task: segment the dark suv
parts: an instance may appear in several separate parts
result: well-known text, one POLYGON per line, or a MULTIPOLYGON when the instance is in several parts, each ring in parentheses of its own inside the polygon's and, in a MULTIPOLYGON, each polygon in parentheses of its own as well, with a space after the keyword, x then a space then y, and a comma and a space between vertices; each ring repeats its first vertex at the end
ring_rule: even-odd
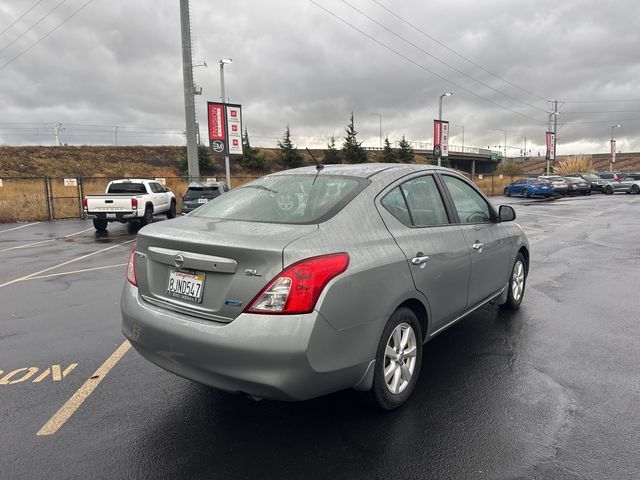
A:
POLYGON ((598 191, 602 192, 604 188, 607 184, 607 180, 605 180, 593 173, 571 173, 563 176, 568 177, 581 178, 589 182, 591 191, 598 191))
POLYGON ((227 185, 221 182, 192 182, 189 186, 187 191, 182 199, 182 214, 186 214, 216 198, 222 194, 229 191, 229 189, 227 185))

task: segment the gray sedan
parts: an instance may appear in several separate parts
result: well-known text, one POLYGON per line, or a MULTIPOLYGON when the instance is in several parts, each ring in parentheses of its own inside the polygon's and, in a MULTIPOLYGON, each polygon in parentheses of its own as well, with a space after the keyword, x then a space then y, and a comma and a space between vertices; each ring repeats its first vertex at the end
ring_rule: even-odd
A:
POLYGON ((347 388, 359 390, 382 409, 393 409, 405 403, 415 387, 421 367, 423 344, 479 307, 490 302, 515 310, 522 302, 529 265, 529 245, 511 207, 502 205, 498 211, 470 181, 451 170, 423 165, 365 164, 307 167, 268 175, 212 200, 188 216, 143 228, 131 253, 121 303, 123 333, 142 356, 170 372, 220 390, 279 400, 303 400, 347 388))

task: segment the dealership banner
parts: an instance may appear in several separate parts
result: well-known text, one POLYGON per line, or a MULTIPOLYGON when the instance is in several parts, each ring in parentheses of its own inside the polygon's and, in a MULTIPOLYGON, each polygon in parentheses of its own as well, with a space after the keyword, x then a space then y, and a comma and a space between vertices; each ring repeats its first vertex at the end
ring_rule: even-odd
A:
POLYGON ((613 139, 609 142, 611 142, 611 163, 615 163, 616 155, 616 141, 617 140, 613 139))
POLYGON ((546 134, 546 157, 544 157, 548 160, 555 160, 555 154, 554 150, 555 140, 555 133, 547 131, 546 134))
POLYGON ((434 120, 434 129, 433 154, 438 157, 448 157, 448 144, 449 126, 449 122, 440 120, 434 120))
POLYGON ((211 148, 215 154, 228 155, 242 155, 242 121, 241 106, 233 104, 226 104, 215 102, 207 102, 209 134, 209 143, 211 148))

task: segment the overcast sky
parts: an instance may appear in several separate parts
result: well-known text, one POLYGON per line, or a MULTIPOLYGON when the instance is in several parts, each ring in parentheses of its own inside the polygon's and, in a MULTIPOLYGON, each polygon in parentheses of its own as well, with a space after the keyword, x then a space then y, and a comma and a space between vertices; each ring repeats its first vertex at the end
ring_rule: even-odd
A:
MULTIPOLYGON (((231 102, 242 104, 244 125, 254 146, 274 146, 288 124, 297 147, 323 147, 333 134, 340 145, 352 111, 359 139, 367 146, 378 146, 381 114, 383 133, 393 142, 405 135, 409 141, 431 142, 440 94, 454 92, 443 100, 443 118, 451 123, 451 145, 463 145, 468 146, 502 148, 506 131, 509 156, 518 155, 526 140, 532 155, 544 154, 545 131, 554 100, 558 100, 558 154, 607 153, 613 124, 619 152, 640 151, 640 2, 633 0, 535 0, 450 0, 446 2, 375 0, 237 0, 231 1, 191 0, 193 63, 209 65, 194 68, 195 83, 203 88, 195 103, 203 139, 206 135, 206 101, 220 100, 219 59, 228 56, 234 61, 225 67, 225 91, 231 102)), ((179 1, 122 0, 2 0, 0 10, 0 145, 54 144, 53 124, 61 124, 60 141, 70 144, 114 144, 117 136, 119 144, 184 144, 184 112, 179 1)))

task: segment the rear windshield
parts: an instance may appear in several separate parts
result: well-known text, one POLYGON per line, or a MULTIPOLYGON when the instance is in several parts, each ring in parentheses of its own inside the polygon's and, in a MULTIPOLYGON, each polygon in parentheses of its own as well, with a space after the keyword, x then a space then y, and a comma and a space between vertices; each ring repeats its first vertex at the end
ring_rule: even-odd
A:
POLYGON ((189 187, 184 197, 184 200, 193 200, 201 198, 210 199, 214 199, 220 195, 220 191, 218 187, 189 187))
POLYGON ((144 184, 138 183, 116 183, 110 185, 107 193, 112 193, 116 194, 120 193, 135 194, 143 194, 147 193, 144 184))
POLYGON ((191 216, 236 220, 277 223, 300 224, 318 223, 326 220, 334 215, 358 194, 369 182, 365 179, 353 177, 324 175, 320 173, 316 175, 276 175, 266 176, 233 190, 228 193, 196 210, 191 216))

